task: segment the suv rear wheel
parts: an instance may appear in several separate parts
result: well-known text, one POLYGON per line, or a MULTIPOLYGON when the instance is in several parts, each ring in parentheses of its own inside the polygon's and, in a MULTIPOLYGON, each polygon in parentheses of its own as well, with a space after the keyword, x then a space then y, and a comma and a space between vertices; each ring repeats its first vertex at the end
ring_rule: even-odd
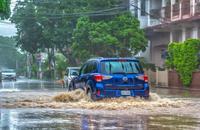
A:
POLYGON ((88 85, 87 89, 88 87, 87 94, 87 95, 90 101, 96 101, 97 100, 96 96, 92 91, 90 85, 88 85))

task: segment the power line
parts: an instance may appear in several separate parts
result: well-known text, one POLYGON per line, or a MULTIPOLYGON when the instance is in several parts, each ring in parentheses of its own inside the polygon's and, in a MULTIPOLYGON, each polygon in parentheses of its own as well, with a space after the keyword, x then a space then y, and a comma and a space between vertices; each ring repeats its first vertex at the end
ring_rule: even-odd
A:
MULTIPOLYGON (((89 12, 85 12, 71 13, 53 13, 55 14, 49 13, 45 13, 39 14, 35 13, 25 13, 21 15, 23 16, 17 16, 14 18, 24 18, 24 15, 35 15, 37 14, 39 18, 40 17, 56 18, 72 17, 90 16, 104 16, 115 15, 126 12, 128 11, 124 10, 128 7, 116 7, 114 8, 110 8, 102 10, 93 11, 89 12)), ((34 17, 25 17, 28 18, 36 18, 36 16, 32 16, 34 17)))
MULTIPOLYGON (((82 13, 84 14, 80 14, 72 15, 73 14, 69 15, 65 15, 61 16, 62 15, 58 16, 52 16, 54 15, 50 16, 46 15, 47 16, 38 16, 41 18, 56 19, 60 19, 72 17, 76 17, 89 16, 111 16, 121 14, 126 12, 128 11, 122 11, 120 12, 105 13, 100 13, 94 14, 96 13, 92 14, 94 13, 88 14, 86 14, 82 13)), ((14 18, 19 19, 21 18, 22 19, 26 18, 31 19, 37 18, 35 16, 33 17, 26 17, 18 16, 14 18)))
MULTIPOLYGON (((43 13, 38 15, 43 15, 48 16, 46 15, 51 16, 68 16, 75 15, 86 14, 84 15, 90 14, 94 14, 107 13, 105 12, 110 13, 112 11, 123 11, 121 10, 128 8, 126 7, 119 7, 115 8, 111 8, 102 10, 98 10, 89 12, 84 12, 70 13, 53 13, 55 14, 51 13, 43 13)), ((24 13, 25 16, 25 14, 28 15, 34 15, 38 13, 24 13)), ((50 11, 49 9, 48 11, 50 11)))
MULTIPOLYGON (((89 16, 104 16, 115 15, 125 12, 121 10, 128 8, 126 7, 116 7, 114 8, 110 8, 102 10, 99 10, 91 12, 85 12, 73 13, 55 14, 49 13, 43 14, 39 14, 40 17, 43 17, 48 16, 49 19, 54 19, 68 17, 72 17, 89 16), (117 13, 118 12, 112 13, 114 12, 108 12, 111 11, 121 11, 117 13), (108 14, 105 14, 106 13, 108 14)), ((156 16, 146 11, 141 9, 141 8, 136 5, 135 6, 135 2, 133 3, 134 2, 130 3, 130 5, 139 10, 141 10, 146 14, 158 20, 162 23, 165 23, 165 18, 164 18, 160 16, 156 16)), ((49 3, 53 3, 60 4, 54 1, 43 0, 39 0, 35 1, 34 0, 30 3, 38 2, 36 3, 43 3, 47 4, 49 3)), ((36 15, 33 13, 28 13, 31 15, 36 15)), ((19 2, 23 2, 21 1, 16 1, 19 2)), ((21 17, 17 17, 15 18, 19 18, 21 17)), ((29 18, 33 18, 35 17, 31 17, 29 18)))
MULTIPOLYGON (((119 10, 120 12, 120 9, 125 9, 128 7, 121 7, 118 5, 119 7, 105 9, 103 10, 99 10, 92 12, 87 12, 73 13, 57 14, 51 14, 53 13, 49 14, 48 13, 44 14, 40 14, 40 15, 51 16, 52 19, 52 17, 54 18, 58 18, 56 17, 58 16, 64 17, 71 16, 69 17, 76 16, 74 17, 83 16, 94 16, 109 15, 119 14, 120 13, 106 14, 99 14, 97 13, 101 13, 105 12, 119 10), (57 16, 55 17, 53 16, 57 16)), ((130 3, 130 5, 139 10, 145 11, 144 12, 144 13, 158 20, 163 23, 165 23, 165 18, 164 18, 160 16, 156 16, 146 11, 141 9, 141 8, 134 4, 137 2, 133 1, 135 2, 130 3)), ((52 3, 56 4, 60 4, 60 3, 56 1, 42 0, 34 0, 27 2, 30 3, 34 3, 37 4, 35 3, 43 4, 41 3, 46 4, 52 4, 52 3)), ((25 3, 21 1, 16 1, 15 3, 22 2, 20 3, 25 3)), ((61 17, 58 17, 59 18, 61 17)))

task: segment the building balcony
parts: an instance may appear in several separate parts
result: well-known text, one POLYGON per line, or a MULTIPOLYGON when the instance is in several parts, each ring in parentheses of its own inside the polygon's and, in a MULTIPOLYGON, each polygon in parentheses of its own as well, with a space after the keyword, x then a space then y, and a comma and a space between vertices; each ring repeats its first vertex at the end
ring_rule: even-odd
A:
POLYGON ((188 18, 192 17, 193 13, 194 5, 192 5, 192 1, 190 0, 183 0, 180 2, 176 3, 173 5, 172 6, 171 15, 172 13, 171 21, 174 21, 188 18))
POLYGON ((177 3, 173 5, 172 6, 172 17, 176 17, 180 15, 180 5, 181 4, 177 3))
POLYGON ((190 15, 192 11, 192 6, 191 8, 190 0, 184 0, 181 4, 181 11, 182 15, 190 15))
POLYGON ((164 7, 160 7, 160 9, 151 9, 150 12, 151 16, 150 17, 149 26, 153 26, 164 23, 169 23, 173 22, 178 21, 189 19, 193 19, 195 15, 196 16, 199 16, 194 19, 199 18, 200 14, 200 2, 196 2, 193 4, 194 3, 190 0, 181 0, 181 1, 174 4, 173 5, 169 4, 168 4, 164 7))

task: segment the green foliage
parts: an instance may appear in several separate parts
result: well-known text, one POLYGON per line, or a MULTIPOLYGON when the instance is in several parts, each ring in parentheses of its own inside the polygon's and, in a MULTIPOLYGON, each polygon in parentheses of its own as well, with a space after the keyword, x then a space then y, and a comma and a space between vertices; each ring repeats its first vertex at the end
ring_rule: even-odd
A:
POLYGON ((31 53, 32 54, 36 53, 39 49, 43 47, 43 42, 44 44, 42 37, 42 28, 38 22, 37 21, 36 17, 35 6, 30 3, 26 3, 26 6, 18 6, 18 8, 15 8, 15 11, 12 17, 12 23, 13 21, 16 25, 17 31, 16 42, 17 40, 17 46, 21 48, 23 50, 31 53))
POLYGON ((115 18, 109 20, 93 21, 88 18, 83 17, 79 19, 76 28, 74 32, 74 40, 73 49, 75 53, 76 57, 83 61, 89 58, 90 57, 99 56, 108 57, 119 56, 121 57, 132 56, 132 53, 136 54, 140 51, 145 51, 145 50, 147 46, 147 41, 144 35, 144 31, 139 28, 139 21, 135 18, 129 13, 124 13, 124 14, 117 16, 113 17, 115 18))
POLYGON ((63 73, 66 69, 68 64, 67 63, 66 58, 61 54, 56 54, 56 69, 58 74, 60 78, 63 78, 63 73))
POLYGON ((169 44, 168 51, 169 56, 168 57, 166 61, 167 66, 170 68, 174 69, 179 73, 181 80, 182 81, 184 86, 188 86, 191 84, 192 78, 192 73, 197 69, 200 64, 200 63, 198 60, 198 54, 200 51, 200 40, 198 39, 189 39, 182 43, 173 43, 169 44))
POLYGON ((15 46, 16 46, 16 42, 14 38, 8 37, 6 37, 0 36, 0 69, 3 68, 8 68, 17 69, 16 71, 20 73, 21 73, 25 66, 23 65, 26 64, 26 60, 25 62, 26 56, 24 54, 19 52, 15 46))
MULTIPOLYGON (((90 20, 97 21, 103 23, 105 19, 107 21, 113 18, 115 13, 122 13, 125 9, 124 3, 128 3, 128 1, 120 0, 105 0, 101 1, 97 0, 57 0, 46 2, 41 2, 25 0, 23 1, 19 1, 16 6, 12 18, 12 20, 16 25, 18 31, 17 36, 17 45, 23 49, 31 53, 35 53, 39 51, 43 51, 44 49, 55 48, 59 49, 60 52, 68 59, 69 63, 74 65, 77 61, 74 56, 75 56, 72 51, 73 37, 74 30, 77 25, 77 19, 88 14, 90 20), (102 15, 94 16, 98 13, 102 15), (106 11, 100 11, 104 9, 106 11), (89 12, 95 12, 93 13, 87 13, 89 12)), ((115 42, 112 36, 110 34, 103 37, 107 40, 115 42)), ((103 30, 101 29, 100 24, 94 24, 92 28, 100 28, 99 31, 103 30)), ((99 38, 97 38, 98 44, 105 39, 100 39, 101 35, 98 35, 99 38)), ((81 55, 85 55, 84 49, 81 55)), ((94 32, 93 37, 96 35, 94 32)), ((107 24, 104 28, 108 26, 107 24)))
POLYGON ((8 19, 10 15, 10 2, 12 1, 8 0, 0 0, 0 19, 8 19))
MULTIPOLYGON (((139 29, 139 21, 133 17, 130 13, 127 13, 127 8, 128 0, 60 0, 56 0, 44 2, 28 0, 21 1, 18 1, 13 13, 12 20, 16 25, 17 29, 17 35, 16 39, 18 47, 32 54, 48 50, 48 69, 45 71, 52 73, 55 69, 51 67, 50 63, 55 62, 54 50, 57 50, 64 55, 70 65, 76 65, 85 60, 91 57, 98 56, 112 57, 113 56, 132 56, 133 52, 135 54, 142 50, 143 52, 147 45, 143 30, 139 29)), ((57 69, 61 69, 59 66, 57 69)))

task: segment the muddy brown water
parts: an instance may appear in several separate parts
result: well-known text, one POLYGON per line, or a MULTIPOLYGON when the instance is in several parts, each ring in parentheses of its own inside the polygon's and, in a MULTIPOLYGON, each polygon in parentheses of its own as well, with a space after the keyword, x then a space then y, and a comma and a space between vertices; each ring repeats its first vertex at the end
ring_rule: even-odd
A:
POLYGON ((138 98, 130 98, 132 97, 113 99, 106 99, 95 102, 89 101, 83 91, 77 90, 69 93, 63 88, 57 84, 49 82, 33 81, 35 82, 19 81, 17 82, 5 82, 3 87, 0 87, 0 130, 8 130, 45 129, 73 129, 81 130, 98 129, 121 129, 125 130, 134 129, 138 129, 143 130, 150 129, 154 130, 161 129, 167 130, 176 129, 180 130, 185 129, 200 129, 200 92, 196 91, 175 90, 163 89, 152 89, 150 100, 145 100, 138 98), (29 87, 26 85, 29 84, 29 87))

